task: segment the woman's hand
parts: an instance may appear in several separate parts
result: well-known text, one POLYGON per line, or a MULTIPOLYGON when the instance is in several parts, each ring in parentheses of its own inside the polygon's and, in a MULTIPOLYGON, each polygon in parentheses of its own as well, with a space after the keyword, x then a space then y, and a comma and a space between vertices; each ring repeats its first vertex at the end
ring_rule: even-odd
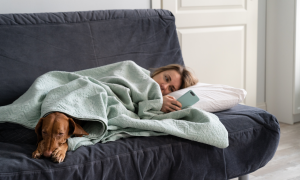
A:
POLYGON ((173 97, 169 95, 165 95, 164 97, 163 95, 163 104, 161 110, 161 111, 166 113, 175 111, 180 110, 181 110, 182 105, 180 105, 182 104, 173 97))

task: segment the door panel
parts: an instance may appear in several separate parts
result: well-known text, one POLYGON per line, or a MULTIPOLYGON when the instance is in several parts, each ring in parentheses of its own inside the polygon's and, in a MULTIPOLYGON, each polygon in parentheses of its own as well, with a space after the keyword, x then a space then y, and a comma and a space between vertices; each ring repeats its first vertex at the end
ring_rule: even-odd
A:
POLYGON ((256 106, 256 95, 257 47, 257 12, 258 0, 161 0, 162 8, 170 10, 175 15, 178 35, 183 54, 183 56, 186 66, 192 68, 195 73, 201 82, 215 84, 224 84, 239 88, 243 88, 248 92, 247 97, 244 103, 251 106, 256 106))
POLYGON ((182 51, 184 58, 189 60, 188 65, 189 67, 193 67, 193 70, 199 79, 200 82, 207 82, 209 76, 209 83, 216 84, 226 84, 231 86, 240 88, 244 88, 244 69, 243 71, 245 57, 244 56, 244 26, 234 26, 232 27, 220 27, 206 28, 184 29, 178 30, 179 39, 182 47, 182 51), (217 65, 221 62, 223 65, 221 66, 217 65), (194 67, 198 67, 200 69, 195 69, 194 67), (218 48, 218 52, 214 51, 218 48), (193 42, 197 42, 196 44, 193 42), (236 53, 229 53, 234 52, 236 53))
POLYGON ((230 8, 231 9, 235 8, 238 9, 242 8, 245 9, 246 2, 244 1, 246 0, 181 0, 179 4, 179 9, 184 8, 192 8, 205 9, 203 8, 217 9, 226 8, 226 9, 230 8))

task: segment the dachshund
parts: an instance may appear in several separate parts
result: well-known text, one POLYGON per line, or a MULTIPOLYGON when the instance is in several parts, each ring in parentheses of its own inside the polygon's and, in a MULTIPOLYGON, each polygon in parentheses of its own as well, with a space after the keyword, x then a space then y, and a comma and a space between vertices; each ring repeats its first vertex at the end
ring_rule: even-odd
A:
POLYGON ((75 120, 60 112, 54 112, 40 119, 35 128, 35 132, 37 135, 37 142, 38 146, 36 150, 32 154, 32 158, 38 159, 42 156, 49 158, 51 157, 52 161, 60 163, 64 161, 68 147, 67 139, 74 135, 77 137, 81 137, 84 135, 88 135, 88 133, 79 125, 81 121, 75 120))

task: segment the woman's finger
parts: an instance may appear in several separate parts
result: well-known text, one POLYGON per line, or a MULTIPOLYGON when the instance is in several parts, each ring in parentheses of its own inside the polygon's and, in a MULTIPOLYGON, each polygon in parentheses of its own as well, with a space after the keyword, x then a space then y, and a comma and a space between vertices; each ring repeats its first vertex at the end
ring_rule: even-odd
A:
POLYGON ((176 105, 175 105, 171 103, 167 106, 176 111, 178 110, 181 110, 181 108, 176 105))
POLYGON ((181 110, 182 105, 178 100, 177 102, 178 108, 179 106, 181 110))
POLYGON ((174 99, 171 103, 174 105, 178 106, 180 109, 182 107, 181 103, 179 101, 175 100, 174 99))
POLYGON ((176 100, 175 97, 169 95, 167 96, 174 100, 176 100))
POLYGON ((177 111, 175 110, 170 107, 166 108, 170 111, 168 112, 172 112, 177 111))
POLYGON ((173 104, 169 104, 169 106, 168 107, 175 111, 180 110, 181 110, 181 108, 173 104))
POLYGON ((177 111, 177 110, 181 110, 181 108, 176 105, 172 105, 171 108, 172 108, 177 111))

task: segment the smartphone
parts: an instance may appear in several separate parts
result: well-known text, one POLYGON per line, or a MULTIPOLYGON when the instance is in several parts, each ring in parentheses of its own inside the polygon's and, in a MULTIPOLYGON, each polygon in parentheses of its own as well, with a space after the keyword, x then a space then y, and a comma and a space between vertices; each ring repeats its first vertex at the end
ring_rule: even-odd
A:
POLYGON ((191 90, 190 90, 183 95, 176 100, 179 101, 182 105, 181 109, 182 109, 188 106, 191 106, 200 100, 198 96, 191 90))

